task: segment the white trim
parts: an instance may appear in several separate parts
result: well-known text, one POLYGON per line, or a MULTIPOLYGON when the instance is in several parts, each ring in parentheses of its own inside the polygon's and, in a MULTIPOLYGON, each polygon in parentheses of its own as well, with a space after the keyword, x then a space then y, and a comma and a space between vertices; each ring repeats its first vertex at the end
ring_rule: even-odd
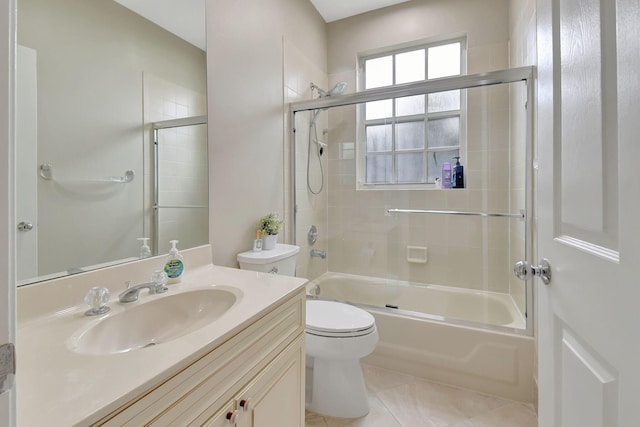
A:
POLYGON ((617 251, 566 235, 562 235, 555 238, 554 240, 559 243, 572 247, 579 250, 617 264, 620 264, 620 253, 617 251))
MULTIPOLYGON (((1 31, 0 39, 0 106, 0 158, 4 165, 0 167, 0 223, 5 225, 0 227, 0 314, 0 344, 6 341, 15 343, 16 328, 15 307, 15 295, 16 291, 15 282, 15 193, 14 189, 15 183, 14 173, 15 159, 14 141, 15 133, 15 91, 16 33, 16 5, 15 0, 0 0, 0 27, 1 31)), ((12 389, 0 397, 0 425, 16 426, 16 389, 14 383, 12 389)))
MULTIPOLYGON (((461 159, 466 162, 466 91, 460 91, 459 109, 443 112, 429 112, 428 103, 428 96, 424 94, 424 113, 411 116, 397 116, 397 104, 396 99, 390 99, 392 112, 390 118, 369 120, 365 119, 366 104, 360 104, 358 108, 359 114, 356 123, 358 129, 356 143, 356 190, 373 190, 378 189, 389 190, 410 188, 421 189, 435 188, 435 183, 429 181, 429 154, 438 151, 457 150, 461 159), (421 121, 424 125, 424 147, 419 150, 403 150, 402 153, 407 154, 411 152, 422 154, 422 164, 424 176, 422 182, 398 182, 398 169, 397 162, 401 153, 397 150, 396 127, 399 122, 421 121), (428 124, 430 120, 443 117, 458 117, 458 145, 449 147, 429 147, 428 140, 428 124), (391 150, 379 153, 367 153, 366 146, 366 130, 368 126, 375 126, 377 121, 392 127, 391 142, 391 150), (391 156, 390 182, 366 182, 367 159, 372 159, 377 156, 391 156)), ((391 58, 392 83, 387 87, 396 87, 396 55, 414 51, 424 51, 424 81, 428 81, 429 67, 429 49, 440 46, 459 44, 459 70, 457 75, 466 75, 466 56, 467 50, 466 35, 454 38, 446 38, 442 37, 420 40, 413 42, 376 49, 374 53, 358 53, 358 90, 367 90, 364 86, 366 80, 365 63, 370 60, 387 57, 391 58)))

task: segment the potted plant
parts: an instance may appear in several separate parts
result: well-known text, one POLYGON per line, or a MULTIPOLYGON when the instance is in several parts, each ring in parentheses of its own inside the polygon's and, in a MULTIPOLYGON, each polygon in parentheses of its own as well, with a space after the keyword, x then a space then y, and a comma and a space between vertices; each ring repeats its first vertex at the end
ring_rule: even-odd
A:
POLYGON ((274 249, 277 240, 277 236, 282 225, 283 221, 279 219, 278 213, 272 212, 261 217, 258 221, 257 226, 257 230, 261 232, 263 242, 262 243, 262 250, 269 250, 274 249))

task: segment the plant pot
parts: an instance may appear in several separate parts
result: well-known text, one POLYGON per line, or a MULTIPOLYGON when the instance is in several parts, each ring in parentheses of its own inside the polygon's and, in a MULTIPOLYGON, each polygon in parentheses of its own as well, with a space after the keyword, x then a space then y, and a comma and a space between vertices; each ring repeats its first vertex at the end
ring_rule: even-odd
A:
POLYGON ((262 237, 262 249, 265 250, 270 250, 275 249, 276 244, 278 235, 277 234, 275 235, 266 235, 262 237))

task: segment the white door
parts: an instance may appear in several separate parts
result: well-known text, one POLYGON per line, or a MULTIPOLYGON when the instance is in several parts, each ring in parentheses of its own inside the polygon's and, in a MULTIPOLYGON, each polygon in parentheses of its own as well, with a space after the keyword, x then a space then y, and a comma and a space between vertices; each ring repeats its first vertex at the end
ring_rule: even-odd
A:
MULTIPOLYGON (((14 239, 15 235, 14 228, 13 202, 14 134, 14 84, 15 24, 14 20, 15 2, 11 0, 0 0, 0 36, 0 345, 15 342, 15 310, 14 239)), ((7 389, 4 392, 0 391, 0 426, 15 426, 15 387, 13 383, 13 375, 0 375, 0 389, 7 389)))
POLYGON ((37 147, 37 57, 36 50, 22 46, 17 46, 16 100, 16 188, 20 190, 16 192, 16 245, 17 281, 38 276, 37 261, 37 186, 38 182, 37 147))
POLYGON ((636 0, 538 0, 538 255, 549 259, 553 276, 549 287, 537 279, 539 356, 539 426, 544 427, 640 427, 640 243, 640 77, 640 2, 636 0))

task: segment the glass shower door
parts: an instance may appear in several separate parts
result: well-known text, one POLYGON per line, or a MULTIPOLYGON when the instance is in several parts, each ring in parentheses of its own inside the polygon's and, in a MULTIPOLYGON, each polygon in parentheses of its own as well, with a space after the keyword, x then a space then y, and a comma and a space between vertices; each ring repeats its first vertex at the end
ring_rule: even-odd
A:
POLYGON ((154 150, 155 166, 154 189, 154 223, 153 244, 154 254, 167 253, 170 248, 169 240, 179 240, 178 248, 190 248, 208 243, 208 192, 207 131, 206 116, 154 122, 154 150))
POLYGON ((336 295, 326 294, 331 286, 321 286, 326 297, 387 309, 403 310, 407 314, 473 325, 493 325, 528 334, 526 315, 531 291, 511 273, 515 261, 529 258, 531 244, 528 212, 532 195, 530 115, 526 103, 530 90, 519 69, 512 81, 468 84, 467 77, 460 78, 443 92, 412 93, 322 109, 297 111, 294 115, 296 244, 302 247, 299 265, 302 276, 313 279, 326 273, 350 276, 344 282, 358 283, 351 293, 348 285, 335 286, 336 295), (461 188, 444 188, 441 181, 443 165, 456 166, 456 156, 465 170, 461 188), (310 257, 306 233, 311 224, 317 225, 321 239, 312 248, 328 249, 326 261, 310 257), (368 105, 386 100, 389 107, 377 114, 367 114, 368 105))

